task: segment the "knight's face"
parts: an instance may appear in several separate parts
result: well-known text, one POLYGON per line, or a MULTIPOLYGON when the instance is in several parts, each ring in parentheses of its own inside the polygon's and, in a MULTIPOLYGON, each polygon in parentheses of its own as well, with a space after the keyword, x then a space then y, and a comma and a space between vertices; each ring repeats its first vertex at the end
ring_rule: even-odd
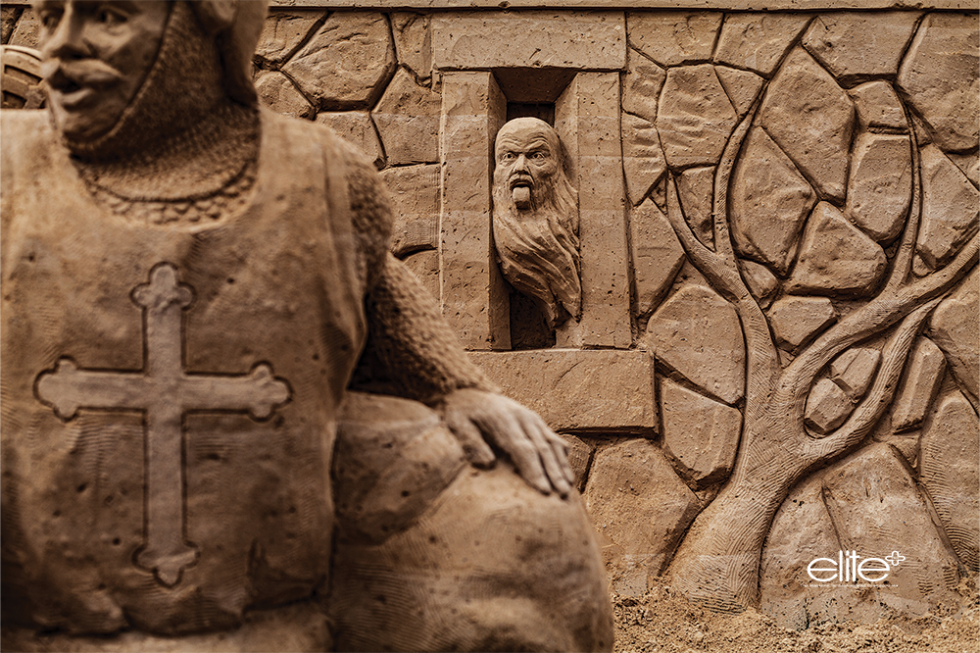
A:
POLYGON ((104 135, 115 125, 140 88, 154 62, 166 27, 170 6, 166 0, 123 0, 111 1, 59 0, 40 0, 34 4, 42 24, 40 39, 43 75, 48 87, 49 103, 59 130, 72 140, 89 141, 104 135))
POLYGON ((538 198, 547 184, 551 184, 559 170, 558 152, 555 151, 554 140, 550 132, 551 128, 545 123, 532 119, 518 119, 504 126, 498 134, 496 142, 495 155, 496 165, 494 173, 494 184, 499 188, 506 188, 518 209, 523 210, 533 207, 532 197, 538 198))

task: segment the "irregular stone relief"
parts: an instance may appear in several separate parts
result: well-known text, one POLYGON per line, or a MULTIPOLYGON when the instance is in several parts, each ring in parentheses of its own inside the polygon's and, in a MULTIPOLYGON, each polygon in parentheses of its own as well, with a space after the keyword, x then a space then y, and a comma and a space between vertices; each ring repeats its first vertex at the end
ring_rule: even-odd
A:
MULTIPOLYGON (((615 591, 639 595, 661 576, 713 610, 736 610, 758 604, 782 623, 797 626, 830 619, 871 621, 885 614, 917 615, 946 600, 964 568, 976 570, 977 517, 970 483, 977 460, 973 452, 980 339, 974 332, 974 266, 980 255, 980 137, 975 46, 980 27, 977 16, 913 11, 784 13, 634 11, 561 14, 557 19, 488 13, 397 16, 395 38, 412 40, 398 49, 401 79, 414 78, 420 97, 441 79, 443 188, 442 237, 420 237, 410 258, 443 247, 424 265, 443 301, 486 316, 478 331, 471 320, 458 322, 474 354, 506 391, 531 400, 577 450, 576 472, 600 536, 615 591), (555 338, 522 345, 517 331, 506 332, 507 265, 496 278, 490 225, 470 218, 468 237, 445 238, 448 216, 498 210, 487 178, 478 194, 453 192, 452 175, 481 150, 492 160, 494 139, 515 99, 555 104, 553 124, 567 154, 567 175, 579 201, 578 277, 562 275, 581 284, 583 325, 597 296, 616 297, 615 275, 598 275, 589 247, 600 247, 603 264, 627 263, 629 312, 602 303, 602 336, 557 326, 555 338), (889 585, 870 597, 847 584, 814 589, 805 569, 810 560, 852 550, 870 558, 901 554, 889 585), (553 30, 537 52, 516 43, 480 58, 479 29, 553 30), (603 44, 591 55, 553 43, 563 32, 603 44), (617 249, 618 217, 596 211, 626 204, 625 250, 617 249), (510 70, 530 71, 536 62, 570 72, 525 77, 515 86, 510 70), (465 285, 455 271, 456 261, 491 263, 465 285), (620 137, 616 148, 591 140, 613 120, 620 137), (873 505, 852 490, 861 478, 885 501, 873 505), (621 159, 621 178, 596 165, 597 156, 621 159), (624 356, 594 364, 593 347, 612 347, 624 356), (609 67, 620 70, 618 89, 596 83, 609 67), (914 525, 899 533, 887 529, 888 518, 914 525), (470 69, 494 70, 490 78, 462 77, 470 69), (480 121, 481 131, 461 131, 463 118, 480 121), (619 105, 616 114, 603 113, 609 97, 619 105), (591 89, 592 106, 573 104, 591 89), (626 39, 607 28, 619 23, 626 39)), ((410 217, 421 225, 439 221, 433 207, 429 217, 410 217)), ((511 204, 526 191, 509 189, 511 204)))
MULTIPOLYGON (((660 93, 655 120, 667 163, 665 215, 689 262, 678 272, 672 255, 660 255, 661 268, 677 275, 673 289, 659 305, 661 279, 649 275, 643 234, 632 227, 637 312, 650 312, 644 341, 656 353, 664 443, 678 473, 696 491, 719 480, 673 555, 666 574, 672 585, 711 609, 729 611, 759 604, 782 624, 798 627, 830 619, 872 621, 887 613, 916 615, 956 598, 952 590, 966 569, 974 570, 976 515, 953 517, 951 493, 963 492, 967 506, 977 502, 976 464, 963 447, 976 446, 977 414, 966 399, 975 383, 946 371, 976 353, 977 338, 945 336, 945 350, 922 333, 947 311, 965 310, 976 287, 978 185, 956 160, 977 158, 976 113, 977 16, 896 11, 874 15, 875 43, 864 43, 866 15, 841 12, 807 16, 742 14, 688 21, 687 40, 665 53, 666 37, 653 44, 648 27, 660 20, 640 13, 627 16, 632 47, 658 64, 632 65, 623 82, 660 93), (872 598, 844 585, 830 589, 806 577, 810 559, 836 556, 839 550, 884 557, 897 550, 890 583, 872 598), (732 404, 742 419, 725 428, 721 408, 695 408, 690 392, 732 404), (685 450, 697 429, 672 426, 687 410, 697 410, 701 449, 685 450), (737 374, 721 371, 746 351, 737 374), (739 444, 730 469, 724 464, 733 439, 739 444), (972 353, 950 356, 954 339, 972 353), (951 456, 939 481, 937 457, 951 456), (925 72, 925 60, 950 70, 925 72), (935 45, 941 37, 962 47, 935 45), (697 51, 716 41, 714 53, 697 51)), ((651 192, 631 199, 633 220, 649 221, 651 192)), ((978 315, 963 313, 963 329, 977 329, 978 315)), ((624 92, 624 117, 637 111, 624 92)))
MULTIPOLYGON (((533 406, 565 439, 615 593, 637 596, 663 581, 714 611, 736 611, 756 605, 780 623, 798 629, 828 620, 868 622, 893 614, 917 617, 956 598, 950 588, 978 570, 978 407, 980 356, 978 226, 980 201, 978 19, 975 13, 932 10, 866 12, 586 11, 341 11, 283 8, 270 13, 256 53, 258 93, 274 110, 324 123, 368 154, 389 187, 395 215, 391 251, 415 272, 474 359, 504 392, 533 406), (554 238, 534 267, 554 263, 549 283, 528 283, 507 259, 506 213, 518 225, 537 204, 537 190, 566 186, 574 210, 556 211, 554 238), (864 592, 857 582, 814 582, 806 567, 816 558, 837 559, 838 551, 889 561, 888 582, 864 592), (538 182, 533 142, 566 181, 538 182), (512 138, 514 161, 502 166, 500 140, 512 138), (507 179, 517 164, 528 171, 507 179)), ((4 12, 4 42, 29 45, 38 28, 31 13, 4 12)), ((394 551, 350 530, 351 561, 363 547, 391 565, 394 551)), ((374 624, 366 606, 351 623, 374 624)), ((404 533, 407 547, 429 532, 404 533)), ((451 465, 458 453, 446 450, 440 464, 451 465)), ((412 559, 404 574, 426 563, 412 559)))

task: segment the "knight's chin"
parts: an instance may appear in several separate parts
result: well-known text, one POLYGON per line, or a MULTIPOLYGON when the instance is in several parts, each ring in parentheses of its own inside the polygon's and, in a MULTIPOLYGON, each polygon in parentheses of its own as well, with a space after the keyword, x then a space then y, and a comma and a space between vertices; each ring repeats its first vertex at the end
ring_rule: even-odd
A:
POLYGON ((64 106, 56 102, 52 102, 51 110, 54 116, 55 125, 62 135, 70 141, 81 143, 94 141, 107 132, 112 126, 113 122, 99 106, 85 106, 81 107, 69 106, 64 106))

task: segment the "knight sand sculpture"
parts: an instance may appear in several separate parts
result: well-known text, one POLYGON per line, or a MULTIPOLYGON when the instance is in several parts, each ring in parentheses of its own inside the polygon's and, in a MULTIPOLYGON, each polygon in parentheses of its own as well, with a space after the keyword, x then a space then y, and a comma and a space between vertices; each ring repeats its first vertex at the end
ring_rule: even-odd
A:
MULTIPOLYGON (((501 396, 469 360, 415 276, 386 251, 392 217, 382 182, 367 161, 324 127, 259 111, 250 63, 266 10, 264 2, 84 2, 48 0, 36 3, 49 111, 4 111, 2 124, 3 648, 7 650, 609 650, 612 645, 612 620, 601 559, 565 457, 565 445, 536 414, 501 396)), ((575 315, 575 304, 558 293, 563 310, 575 315)))
POLYGON ((6 650, 266 650, 597 649, 609 646, 609 604, 578 497, 563 498, 562 446, 527 413, 495 398, 473 361, 502 393, 528 403, 561 436, 608 575, 618 648, 724 649, 732 631, 761 616, 774 623, 739 643, 762 650, 801 650, 875 633, 892 643, 895 627, 925 628, 900 649, 972 650, 980 540, 980 301, 979 14, 964 0, 869 8, 857 0, 772 1, 762 11, 738 1, 709 0, 695 8, 560 2, 545 11, 490 2, 273 0, 259 31, 261 6, 194 2, 161 12, 155 3, 38 3, 4 0, 0 9, 2 232, 2 647, 6 650), (334 133, 357 147, 371 165, 336 141, 334 133))

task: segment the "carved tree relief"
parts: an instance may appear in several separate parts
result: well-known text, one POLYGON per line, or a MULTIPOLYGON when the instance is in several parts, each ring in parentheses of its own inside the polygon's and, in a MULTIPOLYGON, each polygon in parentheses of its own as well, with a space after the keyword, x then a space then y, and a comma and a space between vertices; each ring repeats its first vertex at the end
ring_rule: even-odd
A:
MULTIPOLYGON (((695 490, 714 487, 717 493, 693 521, 668 567, 672 585, 713 610, 730 611, 759 603, 761 557, 775 516, 791 491, 812 474, 860 449, 872 450, 881 436, 920 428, 943 379, 943 352, 953 372, 942 401, 967 396, 976 422, 976 375, 944 341, 950 311, 976 293, 977 233, 976 125, 963 122, 960 114, 976 116, 962 89, 976 89, 976 17, 896 12, 885 21, 874 62, 853 37, 865 17, 841 14, 760 18, 728 16, 711 64, 686 64, 657 49, 664 21, 643 14, 630 23, 630 69, 624 77, 623 120, 625 171, 632 201, 637 310, 643 314, 658 306, 687 257, 695 269, 686 275, 701 281, 684 285, 651 316, 647 339, 669 371, 659 391, 666 407, 677 393, 693 394, 732 413, 741 409, 741 437, 737 416, 725 443, 705 442, 721 459, 702 471, 672 448, 671 455, 695 490), (712 386, 685 362, 701 341, 665 333, 682 302, 734 313, 737 332, 730 350, 709 352, 736 365, 731 371, 707 371, 707 377, 732 379, 712 386), (729 66, 741 45, 730 37, 739 24, 764 40, 757 59, 729 66), (645 246, 668 266, 644 267, 645 246), (953 55, 949 43, 959 43, 968 55, 953 55)), ((927 478, 936 454, 901 451, 918 471, 961 562, 976 570, 977 528, 972 517, 951 521, 942 490, 927 478)), ((721 17, 692 15, 689 49, 710 48, 721 17)), ((835 500, 825 482, 822 499, 834 519, 835 500)), ((945 576, 957 575, 955 558, 945 576)), ((725 367, 703 357, 700 364, 725 367)), ((716 313, 711 324, 726 324, 716 313)))

